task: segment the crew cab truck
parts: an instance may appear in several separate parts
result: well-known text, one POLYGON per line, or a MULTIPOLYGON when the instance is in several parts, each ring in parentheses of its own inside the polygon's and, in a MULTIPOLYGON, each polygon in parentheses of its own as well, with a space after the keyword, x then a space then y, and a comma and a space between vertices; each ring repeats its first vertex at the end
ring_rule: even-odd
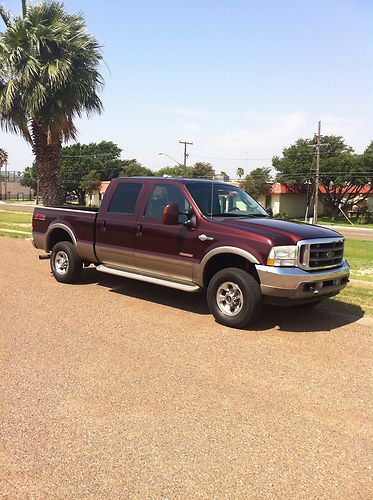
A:
POLYGON ((98 210, 36 207, 33 216, 33 243, 36 248, 45 250, 50 261, 52 274, 61 283, 72 283, 78 280, 84 266, 94 264, 98 271, 190 292, 206 290, 208 306, 216 321, 227 326, 241 328, 253 321, 264 302, 290 306, 313 306, 323 300, 339 293, 348 283, 349 267, 343 256, 344 238, 337 232, 316 226, 273 219, 253 198, 236 186, 215 181, 167 178, 133 177, 112 180, 98 210))

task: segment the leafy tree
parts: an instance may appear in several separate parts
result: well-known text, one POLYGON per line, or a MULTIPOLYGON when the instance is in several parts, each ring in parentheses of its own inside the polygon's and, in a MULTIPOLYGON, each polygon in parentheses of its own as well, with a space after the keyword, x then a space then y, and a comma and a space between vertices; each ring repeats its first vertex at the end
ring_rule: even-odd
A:
POLYGON ((20 134, 32 147, 38 165, 41 194, 44 204, 57 205, 63 201, 60 170, 62 142, 76 137, 75 117, 81 117, 85 111, 87 115, 102 111, 102 104, 96 92, 104 84, 97 68, 102 58, 97 40, 86 31, 86 23, 80 14, 71 15, 65 12, 63 4, 55 1, 43 0, 40 4, 26 6, 26 0, 22 0, 23 17, 11 18, 2 7, 0 14, 6 26, 5 32, 0 34, 0 107, 1 125, 6 130, 20 134))
POLYGON ((100 175, 98 171, 96 170, 91 170, 88 174, 84 175, 81 181, 80 186, 80 187, 83 191, 88 193, 90 197, 90 202, 89 204, 91 207, 92 203, 92 195, 94 191, 98 189, 98 188, 101 183, 100 175))
POLYGON ((0 148, 0 173, 1 171, 1 170, 4 166, 8 159, 8 155, 6 151, 4 149, 0 148))
POLYGON ((365 150, 364 153, 364 155, 368 155, 366 156, 372 155, 373 157, 373 140, 372 140, 365 150))
POLYGON ((238 167, 236 173, 238 178, 240 179, 244 176, 244 172, 245 173, 243 168, 242 167, 238 167))
POLYGON ((21 178, 20 183, 23 186, 29 187, 34 190, 36 191, 37 189, 37 166, 35 162, 31 167, 27 167, 24 171, 21 178))
POLYGON ((110 141, 102 141, 98 143, 82 144, 78 143, 62 148, 61 171, 62 184, 65 194, 72 193, 78 196, 79 203, 84 205, 86 196, 85 189, 81 187, 82 178, 94 169, 97 172, 100 180, 110 180, 118 176, 123 168, 123 161, 120 160, 121 150, 116 144, 110 141))
POLYGON ((120 175, 124 177, 143 176, 154 176, 154 172, 151 170, 138 163, 136 159, 131 159, 133 160, 124 160, 122 163, 122 169, 120 173, 120 175))
POLYGON ((197 162, 191 167, 187 171, 187 177, 196 178, 207 179, 211 179, 214 177, 215 173, 213 167, 210 163, 204 162, 197 162))
MULTIPOLYGON (((367 197, 368 193, 362 194, 364 186, 369 185, 369 192, 373 192, 373 187, 371 183, 373 176, 372 166, 369 162, 369 150, 367 155, 360 155, 354 154, 352 147, 346 144, 343 137, 332 135, 321 137, 321 143, 326 145, 320 147, 320 198, 328 210, 334 218, 338 216, 339 207, 346 211, 356 202, 357 196, 361 201, 367 197)), ((282 158, 274 157, 272 163, 277 172, 276 180, 290 184, 300 184, 313 183, 315 179, 315 157, 314 146, 316 142, 316 137, 309 139, 298 139, 294 144, 283 150, 282 158)))
POLYGON ((261 167, 252 170, 240 183, 240 187, 244 190, 254 198, 258 198, 260 194, 264 194, 267 184, 271 182, 271 168, 261 167))

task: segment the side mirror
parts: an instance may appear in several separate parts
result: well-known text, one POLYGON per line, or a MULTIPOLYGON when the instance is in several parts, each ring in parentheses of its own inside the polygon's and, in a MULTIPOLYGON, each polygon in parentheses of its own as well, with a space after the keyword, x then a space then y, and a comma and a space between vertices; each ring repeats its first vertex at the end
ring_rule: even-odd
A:
POLYGON ((266 209, 267 212, 270 217, 273 217, 273 212, 272 207, 271 209, 270 207, 266 209))
POLYGON ((172 203, 165 206, 163 212, 162 222, 167 225, 176 225, 178 224, 179 212, 179 207, 177 203, 172 203))

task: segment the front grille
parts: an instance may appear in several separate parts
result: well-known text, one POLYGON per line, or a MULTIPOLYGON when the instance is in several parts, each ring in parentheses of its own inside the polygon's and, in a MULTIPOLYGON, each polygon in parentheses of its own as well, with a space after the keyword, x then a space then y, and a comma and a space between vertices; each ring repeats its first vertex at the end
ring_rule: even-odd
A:
POLYGON ((344 244, 344 240, 340 238, 335 239, 315 240, 311 240, 300 242, 299 259, 300 267, 310 270, 323 269, 336 267, 341 265, 343 261, 344 244))

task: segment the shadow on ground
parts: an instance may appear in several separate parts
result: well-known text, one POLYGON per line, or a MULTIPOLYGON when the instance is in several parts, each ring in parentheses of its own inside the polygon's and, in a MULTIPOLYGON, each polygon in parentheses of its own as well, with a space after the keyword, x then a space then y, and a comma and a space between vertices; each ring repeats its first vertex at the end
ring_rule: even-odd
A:
MULTIPOLYGON (((364 312, 359 306, 342 302, 337 302, 329 299, 314 308, 303 308, 299 306, 292 308, 280 307, 265 305, 259 319, 245 330, 262 332, 276 328, 281 331, 288 332, 300 332, 307 333, 329 331, 353 323, 364 316, 364 312)), ((201 292, 197 293, 188 293, 160 286, 97 272, 93 267, 84 271, 80 284, 87 284, 96 283, 100 286, 109 288, 111 292, 194 313, 202 315, 209 315, 205 294, 201 292)))
POLYGON ((291 332, 306 333, 331 331, 338 328, 355 322, 364 316, 364 311, 358 306, 353 305, 341 302, 341 308, 334 308, 334 302, 330 300, 326 300, 325 302, 313 308, 291 307, 279 307, 266 305, 263 309, 263 315, 248 329, 259 331, 266 331, 276 328, 281 331, 286 332, 291 332))

